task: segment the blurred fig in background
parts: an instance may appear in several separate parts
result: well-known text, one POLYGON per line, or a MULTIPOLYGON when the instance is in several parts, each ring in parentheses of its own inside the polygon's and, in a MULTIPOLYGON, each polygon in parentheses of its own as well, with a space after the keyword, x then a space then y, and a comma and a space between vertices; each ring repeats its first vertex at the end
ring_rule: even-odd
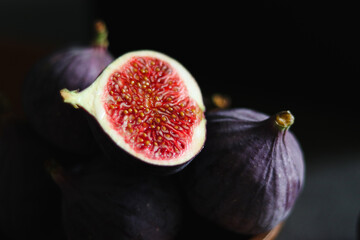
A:
POLYGON ((51 171, 53 178, 62 190, 63 196, 63 223, 69 240, 79 240, 83 239, 102 240, 128 239, 151 240, 167 240, 174 239, 180 228, 182 223, 182 201, 176 188, 167 179, 151 175, 138 175, 134 172, 124 172, 105 164, 103 160, 98 160, 74 171, 54 165, 51 171))
POLYGON ((38 62, 30 71, 24 82, 23 91, 23 103, 26 116, 33 127, 40 135, 55 146, 63 150, 80 154, 91 154, 99 150, 90 130, 86 119, 82 113, 63 103, 62 99, 59 92, 62 88, 67 88, 73 90, 81 90, 91 85, 106 66, 114 60, 108 49, 107 31, 105 24, 99 20, 95 24, 95 36, 93 42, 86 46, 72 46, 56 51, 38 62))

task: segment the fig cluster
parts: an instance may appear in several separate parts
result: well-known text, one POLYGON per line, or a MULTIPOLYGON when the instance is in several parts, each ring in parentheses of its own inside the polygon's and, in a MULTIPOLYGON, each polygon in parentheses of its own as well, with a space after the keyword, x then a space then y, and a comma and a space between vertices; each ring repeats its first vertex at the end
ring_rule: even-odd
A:
POLYGON ((220 107, 206 112, 206 138, 204 146, 191 162, 180 166, 150 165, 144 168, 125 154, 118 155, 120 165, 108 160, 113 155, 98 142, 113 141, 105 137, 101 128, 87 112, 82 109, 78 110, 63 102, 59 93, 63 87, 75 91, 88 88, 114 59, 108 49, 107 32, 103 22, 96 22, 95 27, 97 32, 95 40, 89 46, 77 46, 61 49, 38 62, 29 73, 23 88, 25 119, 2 122, 0 133, 0 239, 35 239, 102 240, 123 239, 176 240, 197 238, 250 239, 257 235, 267 233, 284 222, 291 213, 304 186, 305 172, 304 156, 299 141, 290 130, 295 118, 288 110, 269 115, 247 108, 229 108, 230 98, 224 99, 217 95, 213 103, 220 107))

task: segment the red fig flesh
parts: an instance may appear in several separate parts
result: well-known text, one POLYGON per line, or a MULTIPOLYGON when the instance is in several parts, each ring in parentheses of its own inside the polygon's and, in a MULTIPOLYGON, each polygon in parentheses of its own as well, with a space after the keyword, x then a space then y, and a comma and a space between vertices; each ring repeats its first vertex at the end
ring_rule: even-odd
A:
POLYGON ((147 50, 130 52, 120 57, 108 66, 93 84, 82 92, 63 90, 61 92, 65 102, 72 104, 76 107, 81 106, 93 116, 106 134, 118 147, 141 161, 152 165, 169 166, 175 166, 187 163, 202 149, 205 139, 205 130, 204 106, 200 89, 192 76, 182 65, 173 59, 161 53, 147 50))
POLYGON ((229 230, 244 234, 257 234, 270 230, 286 218, 290 213, 303 186, 304 178, 304 161, 302 151, 296 138, 288 129, 292 124, 294 119, 291 113, 287 111, 281 112, 270 117, 264 114, 247 109, 230 109, 211 112, 207 115, 208 125, 208 134, 205 147, 195 160, 184 170, 185 189, 189 201, 193 208, 201 215, 229 230))
POLYGON ((37 63, 31 70, 24 82, 23 93, 23 98, 24 110, 29 121, 36 131, 45 139, 60 149, 81 154, 88 154, 97 149, 97 145, 93 137, 85 117, 79 112, 70 107, 63 104, 58 92, 65 87, 72 90, 80 89, 81 90, 89 86, 97 77, 100 73, 113 59, 107 49, 108 43, 106 38, 107 34, 102 22, 95 23, 96 33, 94 43, 88 46, 74 46, 58 50, 37 63))

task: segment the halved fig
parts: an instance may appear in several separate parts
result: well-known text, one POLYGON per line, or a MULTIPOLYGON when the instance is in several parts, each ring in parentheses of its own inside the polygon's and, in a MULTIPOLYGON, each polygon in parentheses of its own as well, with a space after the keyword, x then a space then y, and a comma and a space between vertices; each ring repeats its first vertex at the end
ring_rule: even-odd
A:
MULTIPOLYGON (((174 167, 180 169, 192 160, 203 148, 206 133, 204 113, 205 109, 200 88, 191 74, 177 61, 159 52, 148 50, 128 52, 117 59, 107 67, 91 86, 81 92, 64 89, 60 91, 65 103, 71 103, 75 108, 82 107, 94 117, 100 127, 106 134, 106 138, 110 138, 117 149, 127 152, 132 156, 150 165, 174 167)), ((109 152, 107 141, 102 138, 101 143, 105 151, 109 152)), ((114 153, 111 158, 115 158, 114 153)))

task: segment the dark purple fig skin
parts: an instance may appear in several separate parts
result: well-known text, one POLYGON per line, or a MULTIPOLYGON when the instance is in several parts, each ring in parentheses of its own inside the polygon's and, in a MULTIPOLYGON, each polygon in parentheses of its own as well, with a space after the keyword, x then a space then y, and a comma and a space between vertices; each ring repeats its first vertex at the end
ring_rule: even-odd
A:
POLYGON ((248 109, 230 109, 211 112, 207 113, 207 138, 204 149, 192 163, 183 171, 181 176, 189 203, 199 215, 204 217, 228 230, 239 233, 252 235, 262 233, 270 230, 288 217, 304 184, 304 173, 305 169, 302 149, 292 132, 287 129, 282 129, 274 123, 276 116, 270 116, 248 109))
POLYGON ((128 172, 121 171, 110 165, 105 165, 101 158, 100 160, 76 172, 53 171, 53 177, 63 191, 63 221, 67 235, 69 240, 94 239, 92 240, 132 239, 157 240, 174 239, 181 226, 182 220, 182 201, 175 187, 166 179, 150 175, 139 175, 134 172, 128 172))
POLYGON ((32 68, 24 82, 23 91, 23 102, 25 114, 36 131, 44 138, 57 147, 64 150, 80 154, 90 154, 99 149, 88 126, 84 115, 81 111, 77 111, 70 105, 64 104, 59 92, 62 88, 67 88, 71 90, 81 90, 91 85, 106 66, 114 60, 113 56, 107 51, 107 46, 97 45, 91 45, 87 46, 77 46, 65 48, 55 52, 40 61, 32 68))
POLYGON ((188 206, 186 201, 184 201, 184 217, 183 225, 180 232, 176 237, 176 240, 199 239, 213 239, 236 240, 248 240, 252 238, 252 235, 239 234, 225 229, 205 218, 196 213, 190 206, 188 206))
POLYGON ((61 192, 46 171, 44 165, 44 161, 50 157, 50 152, 41 138, 34 132, 30 126, 22 121, 15 120, 11 123, 4 123, 0 137, 0 239, 11 239, 15 240, 32 239, 52 239, 56 240, 65 239, 64 231, 61 225, 61 192))

